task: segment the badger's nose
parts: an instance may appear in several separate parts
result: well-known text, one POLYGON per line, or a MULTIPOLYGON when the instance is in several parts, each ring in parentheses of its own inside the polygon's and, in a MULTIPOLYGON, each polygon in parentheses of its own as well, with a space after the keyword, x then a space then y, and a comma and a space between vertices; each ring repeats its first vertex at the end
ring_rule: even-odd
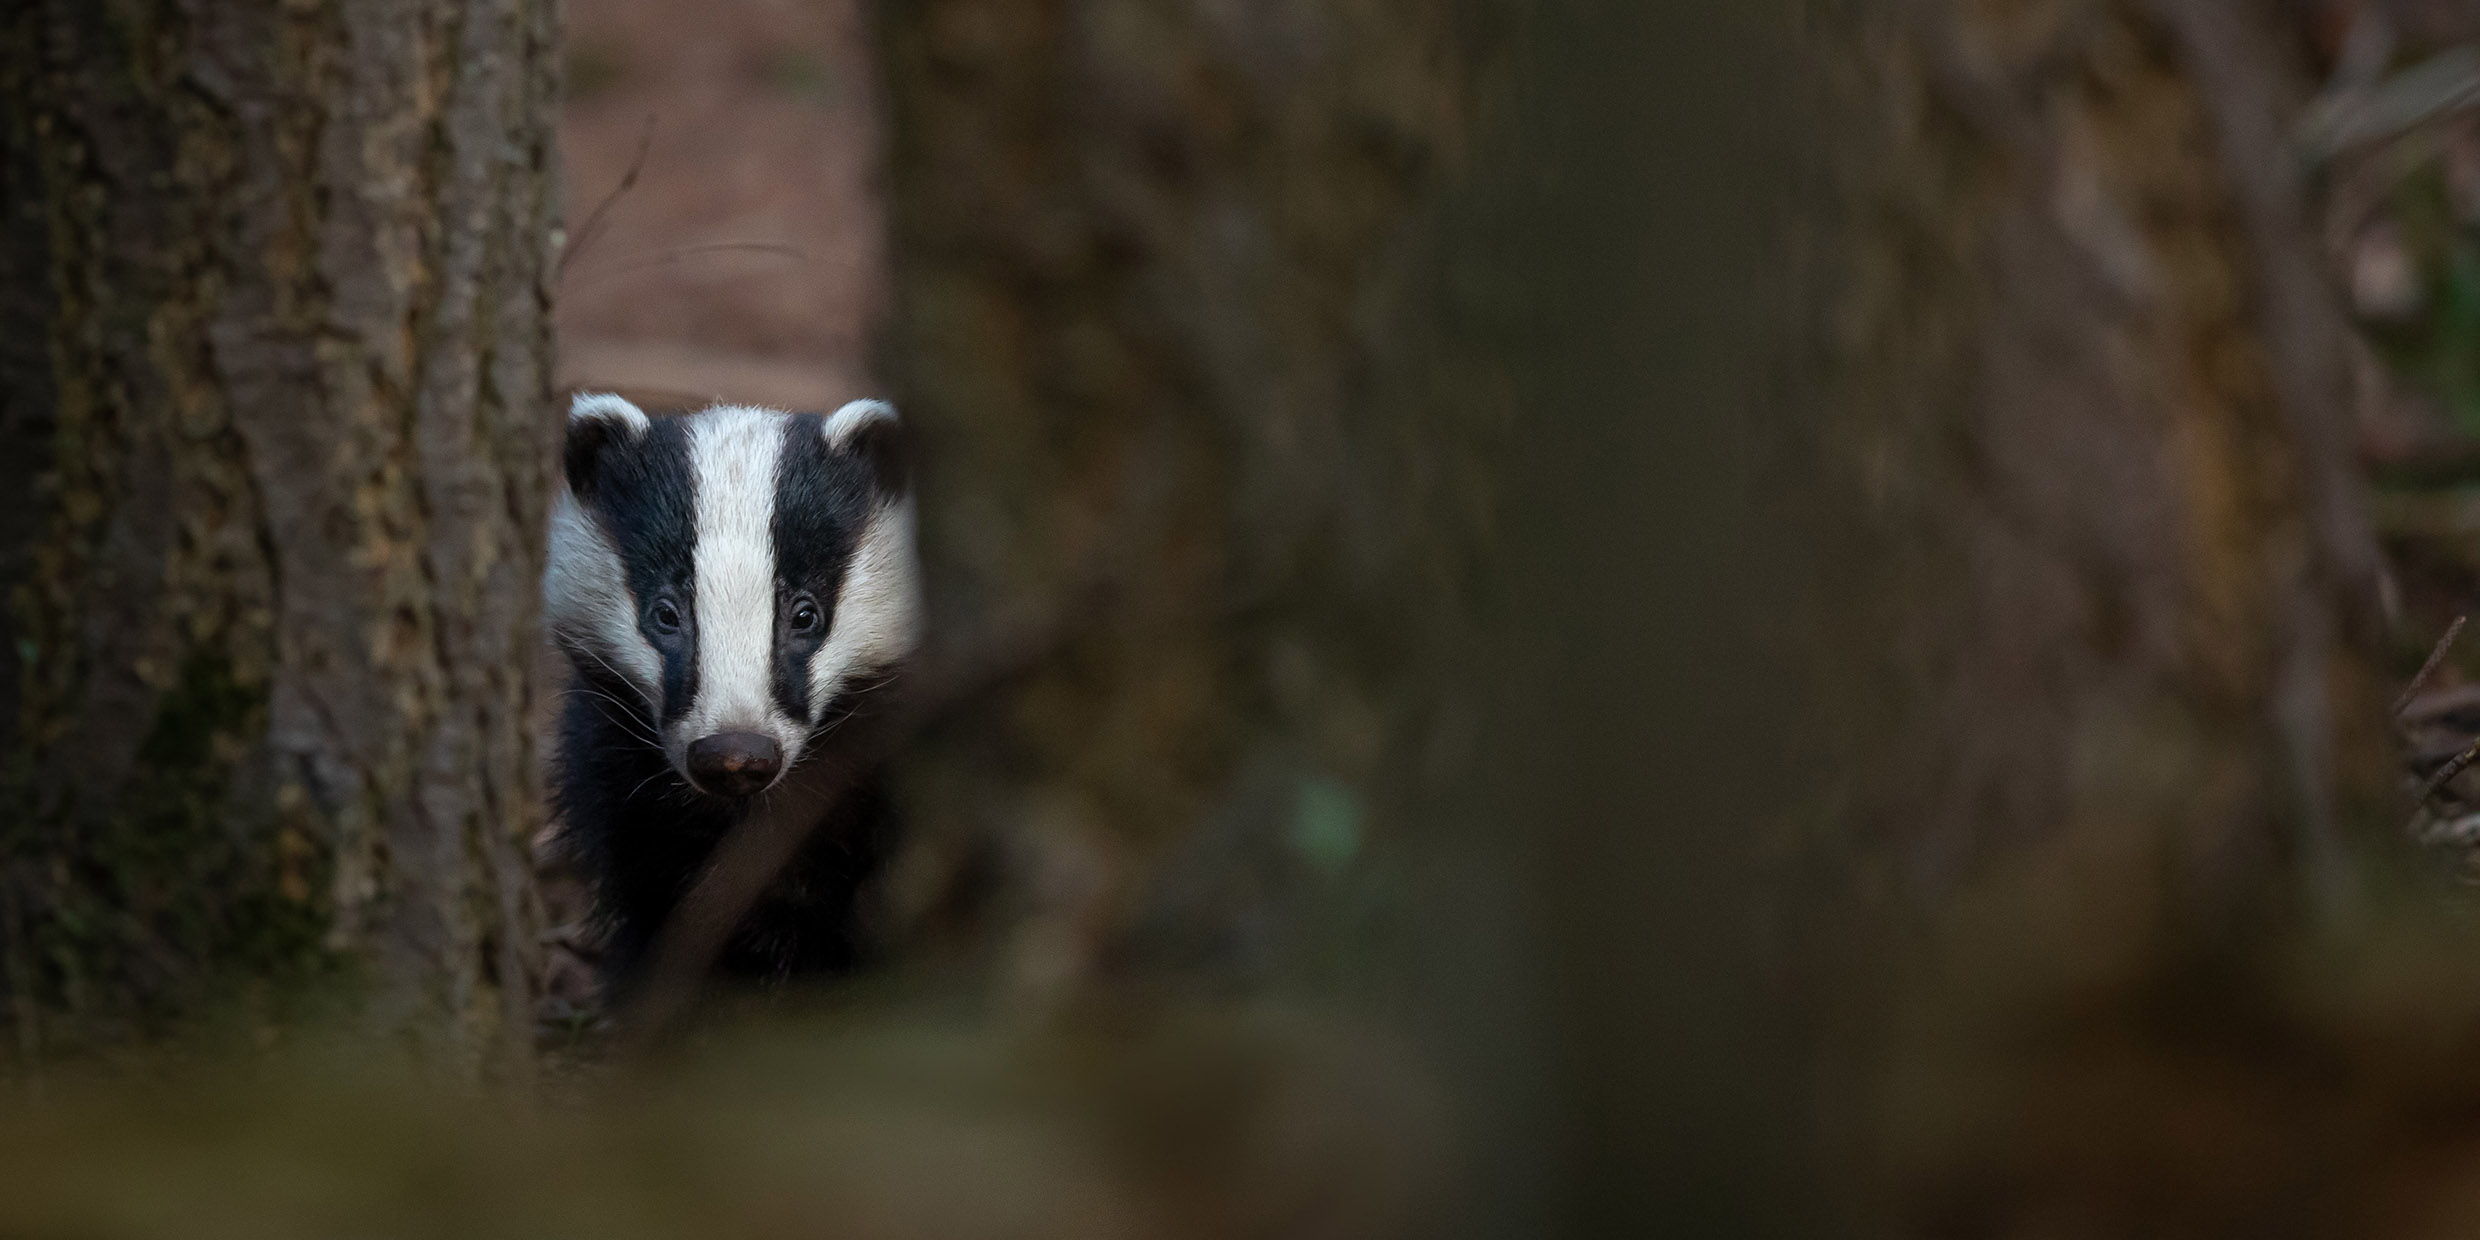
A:
POLYGON ((754 733, 732 732, 708 736, 693 742, 686 753, 690 776, 699 788, 713 795, 733 797, 750 795, 767 787, 782 768, 782 748, 770 737, 754 733))

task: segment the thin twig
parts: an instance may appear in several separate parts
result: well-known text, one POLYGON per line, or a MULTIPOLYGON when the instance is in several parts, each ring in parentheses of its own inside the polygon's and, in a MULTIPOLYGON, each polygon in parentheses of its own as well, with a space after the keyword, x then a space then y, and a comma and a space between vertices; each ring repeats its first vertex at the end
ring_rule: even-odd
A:
POLYGON ((622 1054, 639 1056, 659 1044, 696 1002, 710 969, 752 907, 859 779, 929 725, 1050 657, 1075 629, 1064 612, 1051 623, 1022 624, 976 644, 974 654, 949 660, 947 667, 891 686, 891 698, 865 716, 854 718, 836 756, 816 772, 789 813, 755 813, 734 827, 717 846, 709 865, 660 930, 641 985, 625 1015, 622 1054))
POLYGON ((623 1053, 637 1056, 658 1043, 696 1001, 706 974, 744 917, 817 826, 849 792, 856 774, 880 757, 877 744, 869 752, 847 755, 842 762, 821 770, 802 813, 754 814, 733 828, 718 845, 707 868, 662 927, 649 960, 644 982, 625 1012, 623 1053))
POLYGON ((2468 621, 2468 615, 2458 615, 2432 649, 2423 664, 2407 684, 2393 704, 2391 717, 2398 719, 2405 713, 2430 679, 2443 663, 2468 621))
POLYGON ((657 124, 657 115, 650 113, 645 119, 635 151, 620 181, 604 196, 567 244, 559 259, 556 275, 563 278, 578 254, 584 251, 600 234, 607 222, 607 216, 618 200, 634 187, 647 159, 657 124))
POLYGON ((2480 739, 2473 743, 2439 769, 2422 787, 2415 802, 2415 813, 2426 808, 2430 800, 2449 783, 2475 762, 2480 760, 2480 739))

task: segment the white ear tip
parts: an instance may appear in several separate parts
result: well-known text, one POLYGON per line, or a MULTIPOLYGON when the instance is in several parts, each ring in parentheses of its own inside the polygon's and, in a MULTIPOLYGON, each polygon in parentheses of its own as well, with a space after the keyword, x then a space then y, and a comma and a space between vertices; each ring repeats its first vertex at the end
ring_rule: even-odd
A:
POLYGON ((568 417, 572 423, 590 419, 604 419, 620 424, 633 433, 641 432, 651 425, 648 416, 636 405, 617 395, 606 393, 578 392, 572 399, 568 417))
POLYGON ((831 446, 840 446, 857 431, 864 427, 877 422, 897 422, 899 418, 896 407, 888 401, 877 399, 862 399, 847 403, 828 416, 823 431, 825 438, 831 446))

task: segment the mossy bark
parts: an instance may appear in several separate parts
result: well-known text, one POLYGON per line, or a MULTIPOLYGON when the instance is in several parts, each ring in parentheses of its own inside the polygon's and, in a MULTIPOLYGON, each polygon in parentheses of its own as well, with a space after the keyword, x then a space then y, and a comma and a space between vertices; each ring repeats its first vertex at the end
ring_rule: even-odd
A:
POLYGON ((548 0, 171 3, 44 0, 7 15, 0 75, 0 320, 0 569, 9 585, 0 709, 8 802, 0 852, 0 975, 20 1056, 159 1033, 211 1013, 260 1020, 316 979, 348 980, 369 1020, 457 1056, 524 1036, 531 946, 525 856, 537 802, 527 721, 541 518, 556 423, 549 398, 549 270, 557 208, 550 123, 556 98, 555 12, 548 0))

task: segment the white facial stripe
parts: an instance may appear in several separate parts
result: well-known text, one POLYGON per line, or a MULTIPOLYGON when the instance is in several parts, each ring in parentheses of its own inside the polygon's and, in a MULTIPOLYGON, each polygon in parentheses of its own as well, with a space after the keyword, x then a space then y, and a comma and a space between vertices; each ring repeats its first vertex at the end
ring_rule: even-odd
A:
POLYGON ((684 719, 677 744, 722 731, 753 731, 772 735, 790 751, 796 738, 777 720, 771 693, 775 623, 775 567, 772 543, 772 522, 784 425, 783 414, 752 408, 720 407, 699 415, 690 430, 689 453, 696 490, 694 605, 698 653, 696 699, 684 719))
POLYGON ((871 514, 841 583, 829 637, 810 661, 809 678, 813 719, 822 715, 836 696, 853 678, 888 667, 909 655, 918 643, 921 623, 919 576, 915 562, 913 505, 910 498, 880 506, 871 514))
POLYGON ((564 486, 553 504, 544 587, 547 620, 555 637, 566 646, 585 651, 640 690, 654 718, 661 718, 661 658, 636 626, 636 609, 621 559, 601 527, 564 486))

